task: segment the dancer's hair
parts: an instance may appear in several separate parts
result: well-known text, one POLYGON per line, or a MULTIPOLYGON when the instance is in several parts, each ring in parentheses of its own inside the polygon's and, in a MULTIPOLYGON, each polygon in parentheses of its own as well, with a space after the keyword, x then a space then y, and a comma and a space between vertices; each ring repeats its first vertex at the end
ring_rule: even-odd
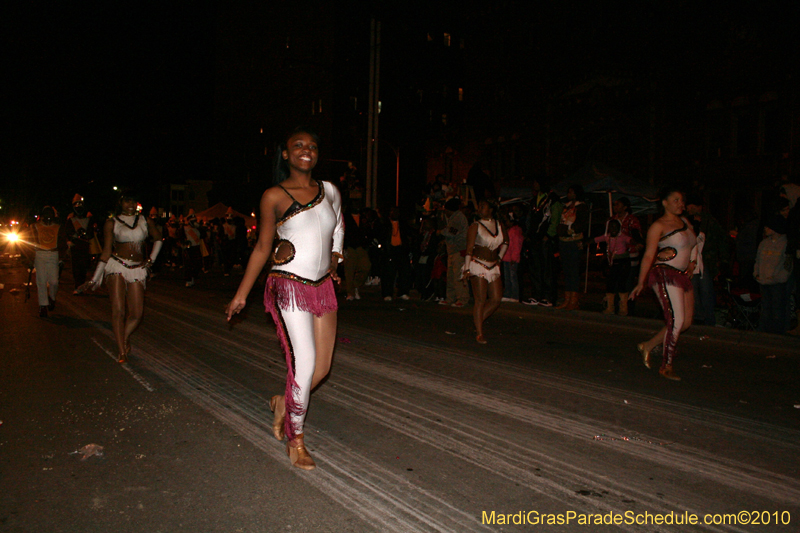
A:
POLYGON ((684 190, 676 185, 669 185, 661 188, 658 195, 660 202, 659 200, 658 206, 659 216, 664 215, 665 211, 663 204, 663 201, 667 199, 671 194, 676 193, 684 194, 684 190))
POLYGON ((132 189, 123 189, 119 194, 115 208, 115 215, 118 215, 122 213, 122 205, 123 201, 128 200, 138 201, 139 199, 138 193, 132 189))

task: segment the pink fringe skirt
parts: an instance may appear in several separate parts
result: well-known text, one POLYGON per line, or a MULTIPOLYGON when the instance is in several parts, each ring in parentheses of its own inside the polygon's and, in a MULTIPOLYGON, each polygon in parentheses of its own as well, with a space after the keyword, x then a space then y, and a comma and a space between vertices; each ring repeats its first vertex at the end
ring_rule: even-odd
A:
POLYGON ((289 440, 296 438, 296 431, 291 422, 291 415, 302 416, 306 409, 295 400, 295 393, 299 393, 300 389, 295 380, 295 362, 291 343, 281 316, 281 310, 297 310, 311 313, 318 317, 338 309, 333 281, 328 274, 318 281, 307 280, 289 273, 274 271, 267 278, 264 301, 266 311, 271 314, 276 325, 277 333, 285 355, 287 367, 287 380, 285 393, 286 415, 285 420, 285 432, 289 440))
POLYGON ((648 274, 647 285, 655 290, 656 285, 667 285, 681 288, 686 292, 691 292, 693 288, 691 280, 685 272, 666 264, 654 264, 648 274))

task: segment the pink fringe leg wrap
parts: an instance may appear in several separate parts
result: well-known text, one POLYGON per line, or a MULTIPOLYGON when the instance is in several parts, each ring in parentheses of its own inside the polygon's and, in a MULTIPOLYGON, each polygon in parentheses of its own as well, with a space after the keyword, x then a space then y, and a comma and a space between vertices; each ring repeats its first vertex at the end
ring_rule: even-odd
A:
POLYGON ((285 394, 286 415, 285 420, 285 432, 288 439, 294 439, 296 435, 296 430, 291 423, 291 414, 296 417, 305 415, 306 408, 295 401, 295 392, 299 393, 300 389, 295 380, 295 362, 291 341, 288 337, 281 314, 281 310, 297 310, 307 312, 319 317, 338 309, 333 281, 328 275, 317 283, 276 275, 270 275, 267 279, 264 302, 266 311, 271 314, 276 325, 277 333, 285 355, 287 367, 287 378, 285 394))
MULTIPOLYGON (((685 292, 691 292, 693 288, 690 278, 683 272, 667 265, 654 265, 648 275, 648 285, 653 289, 662 308, 666 327, 666 332, 663 344, 663 351, 662 370, 668 365, 672 365, 676 351, 678 337, 681 329, 675 327, 675 311, 667 290, 667 286, 672 286, 680 288, 685 292)), ((684 302, 677 302, 682 306, 684 302)))

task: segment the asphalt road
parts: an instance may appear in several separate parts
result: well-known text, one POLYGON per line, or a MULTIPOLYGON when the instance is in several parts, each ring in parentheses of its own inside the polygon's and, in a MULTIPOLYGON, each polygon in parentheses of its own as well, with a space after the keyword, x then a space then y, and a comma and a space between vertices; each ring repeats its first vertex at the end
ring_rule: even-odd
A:
POLYGON ((222 313, 239 279, 211 275, 189 289, 167 272, 149 282, 144 323, 134 337, 131 364, 116 364, 106 291, 75 297, 66 272, 56 309, 47 320, 38 318, 34 287, 31 301, 24 302, 24 269, 7 259, 0 264, 0 360, 0 532, 224 532, 721 531, 800 531, 800 371, 797 339, 695 326, 682 338, 676 368, 684 381, 673 383, 644 368, 633 347, 661 326, 655 319, 605 317, 595 312, 562 312, 505 304, 486 326, 487 346, 474 343, 468 308, 458 310, 417 301, 386 303, 369 290, 362 301, 342 303, 333 373, 312 397, 305 440, 319 468, 308 473, 290 467, 283 445, 271 437, 268 399, 283 389, 284 365, 273 327, 255 291, 244 317, 231 326, 222 313), (84 458, 76 452, 91 444, 102 446, 102 454, 84 458), (750 520, 770 524, 702 524, 708 514, 711 521, 750 520), (604 526, 580 524, 583 520, 614 520, 623 522, 604 526), (544 515, 562 524, 535 524, 544 515), (702 523, 682 525, 692 514, 702 523), (653 524, 662 514, 672 525, 653 524))

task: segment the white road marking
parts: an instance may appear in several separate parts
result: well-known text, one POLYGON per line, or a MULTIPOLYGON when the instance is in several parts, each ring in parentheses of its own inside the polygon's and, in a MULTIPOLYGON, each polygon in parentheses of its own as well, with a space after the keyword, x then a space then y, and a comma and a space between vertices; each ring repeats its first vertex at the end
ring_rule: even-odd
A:
MULTIPOLYGON (((149 392, 154 392, 155 389, 147 380, 134 370, 127 364, 119 365, 130 374, 133 378, 149 392)), ((114 353, 103 346, 94 338, 90 339, 102 350, 115 362, 117 362, 117 357, 114 353)))

